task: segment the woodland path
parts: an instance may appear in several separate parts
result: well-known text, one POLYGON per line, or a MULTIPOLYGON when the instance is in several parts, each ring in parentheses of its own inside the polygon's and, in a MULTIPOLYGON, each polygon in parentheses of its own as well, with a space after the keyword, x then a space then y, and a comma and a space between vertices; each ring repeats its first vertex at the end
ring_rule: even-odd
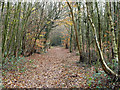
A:
POLYGON ((71 88, 75 87, 79 88, 81 87, 83 88, 88 87, 87 84, 87 78, 88 76, 93 74, 94 68, 94 67, 89 68, 85 69, 86 68, 81 65, 83 64, 79 64, 79 65, 75 62, 79 61, 79 56, 76 56, 75 53, 69 53, 69 50, 61 47, 55 47, 53 48, 48 50, 48 52, 44 54, 34 54, 31 56, 26 58, 28 61, 33 60, 33 62, 32 63, 28 62, 26 64, 27 70, 23 73, 14 73, 14 77, 13 75, 8 75, 8 78, 11 77, 7 82, 6 80, 6 87, 11 87, 11 88, 15 87, 30 88, 71 88), (89 71, 89 74, 88 73, 89 71))

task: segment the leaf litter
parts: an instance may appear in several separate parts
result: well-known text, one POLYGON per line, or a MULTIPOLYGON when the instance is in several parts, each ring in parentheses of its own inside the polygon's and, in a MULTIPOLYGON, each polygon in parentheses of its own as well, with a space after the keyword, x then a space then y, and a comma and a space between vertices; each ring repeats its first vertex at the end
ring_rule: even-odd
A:
MULTIPOLYGON (((80 61, 79 60, 79 56, 76 56, 74 52, 73 53, 69 53, 69 51, 70 50, 59 47, 55 47, 51 49, 46 53, 44 54, 34 54, 31 56, 25 58, 27 61, 26 65, 25 63, 26 70, 23 72, 10 72, 10 71, 5 74, 7 75, 3 75, 2 80, 3 78, 3 82, 2 82, 5 88, 84 88, 97 87, 99 78, 93 79, 92 75, 93 76, 95 69, 94 65, 89 68, 85 69, 85 67, 81 64, 78 66, 76 62, 80 61), (87 82, 92 81, 89 83, 87 82)), ((101 78, 99 79, 105 79, 105 77, 101 75, 101 78)), ((102 70, 101 68, 98 70, 102 70)), ((103 86, 102 83, 101 85, 103 86)))

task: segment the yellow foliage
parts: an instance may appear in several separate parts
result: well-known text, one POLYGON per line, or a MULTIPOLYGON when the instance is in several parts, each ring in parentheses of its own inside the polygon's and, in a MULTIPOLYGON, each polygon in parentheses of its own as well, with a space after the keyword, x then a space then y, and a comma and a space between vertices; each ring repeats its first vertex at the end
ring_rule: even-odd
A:
POLYGON ((40 45, 36 45, 39 47, 43 48, 45 46, 38 44, 40 45))
POLYGON ((52 21, 48 21, 47 24, 48 24, 52 21))
POLYGON ((73 23, 72 21, 66 21, 66 23, 70 25, 70 26, 74 24, 73 23))
POLYGON ((78 6, 75 4, 72 6, 76 8, 78 6))
POLYGON ((20 16, 20 19, 23 19, 23 16, 20 16))
POLYGON ((36 10, 34 9, 36 8, 32 8, 32 11, 36 10))
POLYGON ((40 37, 43 37, 45 35, 40 35, 40 37))
POLYGON ((58 26, 65 25, 67 28, 69 24, 70 26, 74 24, 73 23, 72 21, 68 21, 64 19, 65 20, 59 21, 58 25, 60 25, 58 26))
POLYGON ((32 14, 36 13, 35 12, 34 9, 35 11, 35 8, 32 8, 32 12, 33 10, 32 14))

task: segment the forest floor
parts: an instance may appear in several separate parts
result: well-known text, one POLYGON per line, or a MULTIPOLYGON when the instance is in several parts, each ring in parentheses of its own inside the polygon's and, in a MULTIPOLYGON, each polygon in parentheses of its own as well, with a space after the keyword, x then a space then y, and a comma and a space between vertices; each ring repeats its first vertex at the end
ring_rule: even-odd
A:
POLYGON ((98 69, 102 72, 100 75, 101 76, 93 79, 93 76, 95 72, 95 67, 93 66, 89 67, 89 66, 84 65, 84 63, 77 63, 79 60, 79 56, 75 56, 77 55, 73 52, 74 53, 69 53, 69 50, 61 47, 55 47, 50 49, 49 49, 47 53, 43 54, 33 54, 32 56, 24 58, 27 60, 27 61, 25 65, 26 69, 24 72, 10 71, 6 73, 7 74, 3 76, 3 84, 5 88, 84 88, 97 87, 98 85, 102 87, 107 84, 104 82, 105 83, 101 83, 106 80, 106 77, 104 75, 104 71, 103 73, 101 68, 98 69), (99 79, 101 80, 99 83, 99 79))

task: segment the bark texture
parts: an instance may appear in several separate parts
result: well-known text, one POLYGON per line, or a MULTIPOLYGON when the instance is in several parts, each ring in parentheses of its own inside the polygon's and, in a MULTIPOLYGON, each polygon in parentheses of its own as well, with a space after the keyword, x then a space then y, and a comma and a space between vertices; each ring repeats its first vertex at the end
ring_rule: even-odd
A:
POLYGON ((120 75, 119 75, 109 68, 106 63, 104 59, 103 54, 100 47, 97 37, 97 34, 95 26, 93 22, 89 13, 88 7, 88 3, 86 3, 88 16, 89 21, 92 27, 93 32, 96 45, 101 59, 100 58, 100 62, 104 71, 109 75, 111 76, 118 77, 120 78, 120 75))

